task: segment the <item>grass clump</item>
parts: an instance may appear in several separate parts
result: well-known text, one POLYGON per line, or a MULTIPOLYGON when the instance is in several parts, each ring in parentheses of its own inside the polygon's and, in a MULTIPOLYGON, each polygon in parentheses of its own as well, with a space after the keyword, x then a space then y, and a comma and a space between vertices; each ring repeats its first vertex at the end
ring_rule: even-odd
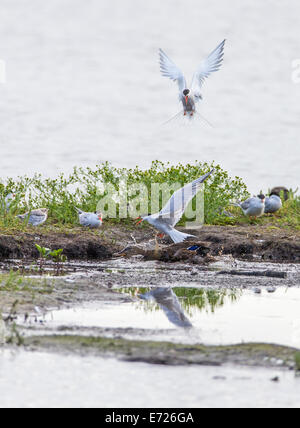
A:
MULTIPOLYGON (((128 186, 143 184, 148 190, 149 199, 148 212, 152 212, 150 200, 153 183, 172 185, 176 183, 183 186, 215 168, 215 173, 207 180, 204 191, 205 213, 205 222, 212 224, 218 222, 223 210, 232 200, 243 199, 249 196, 246 186, 239 177, 232 178, 218 165, 198 162, 186 165, 180 164, 173 166, 171 164, 155 161, 148 170, 143 170, 138 167, 132 169, 116 168, 108 163, 104 163, 93 168, 74 168, 73 172, 68 176, 61 174, 56 178, 43 178, 40 174, 30 178, 25 176, 14 179, 10 178, 0 184, 0 205, 11 191, 17 195, 16 199, 11 205, 9 213, 4 212, 0 213, 0 228, 14 230, 26 229, 26 225, 22 224, 14 215, 37 208, 49 208, 49 222, 59 226, 78 225, 78 217, 74 207, 78 207, 86 211, 95 212, 98 202, 107 196, 100 191, 103 185, 108 184, 113 185, 117 192, 121 192, 120 185, 125 179, 128 186)), ((129 222, 120 213, 120 204, 117 202, 116 218, 109 221, 116 222, 129 222)), ((162 205, 162 197, 160 197, 160 205, 162 205)), ((130 195, 128 201, 130 205, 130 195)))

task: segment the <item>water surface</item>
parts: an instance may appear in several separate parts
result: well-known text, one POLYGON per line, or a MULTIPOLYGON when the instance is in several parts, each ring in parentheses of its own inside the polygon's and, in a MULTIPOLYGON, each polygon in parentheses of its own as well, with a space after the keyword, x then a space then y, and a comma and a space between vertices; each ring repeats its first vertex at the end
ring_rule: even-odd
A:
POLYGON ((300 6, 298 0, 289 0, 288 6, 280 0, 249 1, 219 0, 160 1, 122 0, 88 0, 53 0, 47 3, 36 0, 2 0, 0 23, 0 57, 7 63, 7 84, 0 86, 0 110, 1 176, 15 176, 38 171, 51 176, 63 171, 68 173, 74 165, 89 165, 108 160, 119 166, 148 166, 154 158, 173 162, 206 161, 216 160, 234 176, 238 175, 244 178, 252 193, 278 184, 296 188, 299 183, 299 105, 300 85, 292 83, 292 61, 300 57, 299 44, 299 20, 300 6), (159 125, 179 111, 176 85, 159 75, 157 48, 162 47, 186 73, 189 80, 200 61, 224 38, 227 38, 224 67, 207 81, 203 91, 204 101, 199 111, 213 124, 214 128, 201 125, 179 127, 171 125, 164 127, 159 125))

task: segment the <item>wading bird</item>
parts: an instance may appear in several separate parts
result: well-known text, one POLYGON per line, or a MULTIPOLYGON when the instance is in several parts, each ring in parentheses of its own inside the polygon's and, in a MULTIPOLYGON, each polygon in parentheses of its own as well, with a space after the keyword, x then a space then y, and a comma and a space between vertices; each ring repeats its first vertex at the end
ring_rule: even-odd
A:
MULTIPOLYGON (((174 243, 178 243, 195 236, 180 232, 174 228, 182 217, 188 205, 196 195, 200 189, 202 183, 215 171, 213 170, 199 178, 191 183, 188 184, 174 193, 166 205, 159 213, 151 215, 139 217, 137 224, 146 221, 156 228, 162 235, 168 235, 172 239, 174 243)), ((156 235, 156 239, 161 234, 156 235)))
MULTIPOLYGON (((160 69, 162 76, 167 77, 178 83, 179 91, 179 99, 183 106, 183 115, 193 118, 196 113, 196 103, 203 99, 202 94, 201 96, 202 87, 206 78, 208 78, 210 74, 219 70, 223 61, 225 41, 225 40, 204 60, 203 60, 195 73, 192 80, 191 86, 188 89, 186 80, 182 72, 161 48, 159 51, 160 65, 160 69)), ((175 116, 181 115, 181 111, 180 113, 175 116)))

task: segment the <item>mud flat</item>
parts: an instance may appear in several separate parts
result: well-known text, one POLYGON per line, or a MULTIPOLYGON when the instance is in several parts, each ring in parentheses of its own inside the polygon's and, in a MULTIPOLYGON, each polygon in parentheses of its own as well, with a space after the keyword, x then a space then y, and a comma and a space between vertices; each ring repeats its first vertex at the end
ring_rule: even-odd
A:
POLYGON ((139 229, 126 226, 106 224, 100 232, 89 232, 76 228, 58 232, 55 228, 37 229, 29 233, 19 232, 0 234, 0 260, 13 259, 30 259, 39 257, 34 244, 54 249, 62 248, 69 260, 108 260, 113 258, 115 254, 125 257, 130 257, 134 255, 142 255, 146 260, 157 259, 164 262, 176 262, 187 261, 194 264, 209 263, 211 258, 224 254, 243 260, 254 261, 260 260, 273 262, 300 263, 300 231, 259 226, 206 226, 198 230, 188 231, 197 237, 187 243, 174 245, 167 239, 162 240, 159 253, 154 251, 153 229, 146 227, 139 229), (187 247, 195 244, 199 245, 198 251, 193 253, 186 251, 187 247))
MULTIPOLYGON (((187 244, 173 245, 164 239, 156 250, 151 228, 137 231, 121 227, 111 228, 106 226, 103 231, 95 233, 80 230, 64 232, 36 230, 32 233, 0 236, 1 261, 0 309, 2 316, 0 341, 4 348, 13 349, 20 347, 30 353, 40 352, 67 356, 113 358, 130 363, 146 363, 165 366, 216 366, 228 365, 298 370, 300 344, 295 326, 295 339, 286 342, 274 335, 274 342, 269 343, 273 326, 268 325, 268 319, 279 318, 278 311, 281 307, 286 308, 286 314, 293 313, 298 296, 289 296, 288 289, 298 289, 300 282, 299 252, 300 246, 299 232, 263 229, 258 227, 204 227, 196 233, 198 237, 187 244), (257 326, 265 326, 261 342, 243 334, 255 329, 251 318, 246 326, 244 308, 237 315, 237 319, 231 317, 243 292, 248 292, 246 297, 255 308, 263 307, 263 299, 274 296, 272 301, 267 300, 267 306, 275 309, 263 319, 255 320, 257 326), (175 314, 180 321, 188 319, 197 326, 193 329, 174 327, 174 320, 161 304, 159 310, 141 301, 140 294, 158 287, 169 289, 174 299, 175 314), (62 248, 68 259, 57 277, 55 264, 47 261, 40 272, 34 243, 45 247, 62 248), (220 343, 210 343, 208 339, 217 327, 223 336, 241 323, 244 328, 220 343), (149 312, 151 325, 143 325, 144 321, 136 312, 140 304, 149 312), (207 323, 224 307, 228 312, 214 324, 207 323), (223 319, 233 322, 225 327, 223 319), (128 323, 128 316, 132 316, 133 324, 128 323), (194 250, 188 250, 189 246, 195 246, 194 250), (254 302, 251 296, 258 296, 254 302), (160 316, 164 321, 157 322, 160 316), (202 318, 206 313, 211 316, 202 318)), ((288 334, 291 325, 288 319, 283 330, 288 334)))

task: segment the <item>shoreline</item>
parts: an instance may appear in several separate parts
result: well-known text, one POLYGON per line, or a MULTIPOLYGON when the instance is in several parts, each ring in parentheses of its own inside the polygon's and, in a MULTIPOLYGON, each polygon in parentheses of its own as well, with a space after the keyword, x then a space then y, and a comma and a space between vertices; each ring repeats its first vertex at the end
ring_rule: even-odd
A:
POLYGON ((269 262, 276 263, 300 263, 300 231, 296 230, 254 225, 234 226, 205 226, 198 230, 179 229, 197 236, 180 244, 174 244, 167 238, 160 240, 159 250, 155 251, 154 231, 151 227, 133 228, 132 226, 107 224, 96 232, 81 229, 77 227, 64 229, 52 227, 37 229, 26 229, 26 231, 0 231, 0 261, 11 260, 37 260, 40 256, 34 244, 53 249, 63 249, 63 254, 70 260, 84 260, 97 261, 110 260, 117 256, 129 258, 133 256, 140 256, 142 260, 157 260, 168 263, 181 262, 195 264, 209 264, 216 256, 229 255, 240 260, 269 262), (194 245, 199 247, 197 251, 188 251, 187 248, 194 245))

